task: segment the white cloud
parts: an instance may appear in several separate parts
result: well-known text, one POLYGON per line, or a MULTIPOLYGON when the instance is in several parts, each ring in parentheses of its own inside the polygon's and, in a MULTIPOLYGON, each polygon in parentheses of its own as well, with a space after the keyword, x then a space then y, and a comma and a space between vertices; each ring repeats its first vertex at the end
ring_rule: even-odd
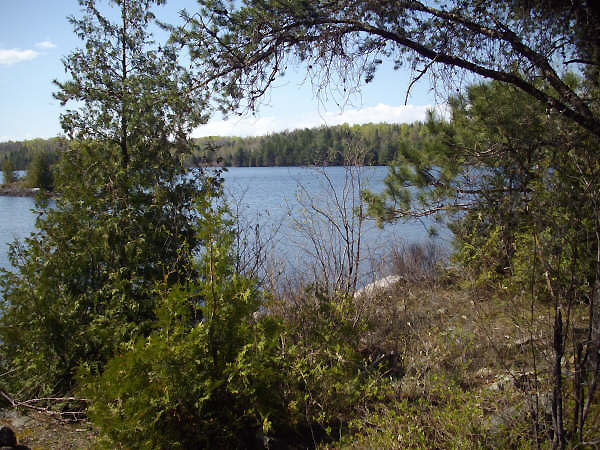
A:
POLYGON ((38 52, 29 49, 25 50, 15 49, 0 49, 0 65, 11 65, 20 62, 34 59, 40 55, 38 52))
MULTIPOLYGON (((4 49, 0 48, 0 65, 12 65, 20 62, 32 60, 41 55, 41 53, 32 49, 25 49, 23 50, 18 48, 8 49, 4 49)), ((52 42, 48 40, 36 42, 35 47, 42 50, 47 50, 56 48, 56 45, 52 42)))
POLYGON ((54 43, 48 40, 44 41, 42 41, 35 44, 36 47, 42 49, 53 49, 57 47, 54 43))
POLYGON ((323 125, 331 126, 346 123, 352 125, 357 124, 386 122, 391 123, 409 123, 425 120, 427 111, 434 109, 444 115, 444 107, 428 105, 416 105, 394 106, 382 104, 358 109, 349 109, 340 113, 330 112, 285 118, 283 117, 268 116, 256 118, 250 117, 244 117, 236 119, 213 121, 196 129, 193 134, 194 137, 213 136, 258 136, 280 131, 316 127, 323 125))

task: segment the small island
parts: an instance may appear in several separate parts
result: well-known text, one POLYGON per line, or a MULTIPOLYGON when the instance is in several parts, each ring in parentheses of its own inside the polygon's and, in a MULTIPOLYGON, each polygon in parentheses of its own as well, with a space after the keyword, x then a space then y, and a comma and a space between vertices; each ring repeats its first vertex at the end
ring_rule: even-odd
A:
POLYGON ((56 158, 50 153, 43 151, 38 151, 33 154, 29 163, 26 167, 27 171, 25 177, 19 178, 17 174, 11 159, 6 156, 0 168, 3 176, 2 184, 0 184, 0 196, 13 196, 17 197, 34 196, 41 192, 51 194, 54 190, 54 179, 52 171, 52 166, 56 158))
POLYGON ((34 196, 43 190, 40 188, 35 187, 33 188, 24 186, 22 183, 16 183, 4 184, 0 186, 0 196, 8 196, 21 197, 34 196))

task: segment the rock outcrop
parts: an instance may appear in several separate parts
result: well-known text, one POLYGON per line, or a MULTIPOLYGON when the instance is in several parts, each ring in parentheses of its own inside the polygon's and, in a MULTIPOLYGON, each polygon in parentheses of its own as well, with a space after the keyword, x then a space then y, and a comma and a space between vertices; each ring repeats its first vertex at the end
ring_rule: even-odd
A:
POLYGON ((354 293, 354 298, 365 296, 372 296, 389 290, 397 284, 401 282, 403 278, 398 275, 390 275, 372 283, 368 284, 354 293))

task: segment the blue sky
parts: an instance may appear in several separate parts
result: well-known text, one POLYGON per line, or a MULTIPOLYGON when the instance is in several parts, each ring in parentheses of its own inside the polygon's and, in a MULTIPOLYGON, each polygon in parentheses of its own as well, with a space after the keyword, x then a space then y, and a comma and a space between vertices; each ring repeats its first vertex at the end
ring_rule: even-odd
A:
MULTIPOLYGON (((65 17, 79 14, 78 0, 0 0, 0 141, 28 139, 38 137, 51 137, 60 134, 59 116, 63 108, 51 97, 54 90, 53 79, 67 79, 60 59, 81 44, 65 17)), ((302 67, 288 71, 286 77, 279 82, 255 117, 244 117, 226 121, 215 115, 208 124, 193 132, 195 136, 212 135, 259 135, 281 130, 343 123, 390 122, 410 122, 423 119, 427 109, 434 105, 436 99, 425 78, 414 86, 406 106, 404 102, 410 73, 392 70, 391 64, 385 65, 376 74, 375 80, 361 89, 360 95, 353 98, 342 108, 331 100, 317 99, 309 82, 301 83, 306 76, 302 67)), ((156 8, 156 14, 163 22, 176 23, 180 9, 196 10, 195 0, 168 0, 166 6, 156 8)))

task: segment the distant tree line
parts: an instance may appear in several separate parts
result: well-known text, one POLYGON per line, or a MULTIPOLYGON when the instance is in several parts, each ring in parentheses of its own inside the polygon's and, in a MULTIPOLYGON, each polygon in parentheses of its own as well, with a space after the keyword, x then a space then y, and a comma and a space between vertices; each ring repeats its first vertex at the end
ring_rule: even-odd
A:
POLYGON ((64 150, 66 143, 65 139, 61 137, 53 137, 55 138, 43 139, 39 138, 35 139, 15 142, 16 141, 0 142, 0 166, 4 161, 9 160, 14 170, 26 170, 31 163, 36 153, 42 153, 46 155, 52 165, 57 162, 59 153, 64 150))
POLYGON ((344 165, 349 152, 355 154, 358 149, 365 165, 384 165, 390 163, 400 148, 404 145, 420 147, 428 131, 421 123, 406 124, 371 123, 367 124, 350 126, 346 124, 330 127, 307 128, 271 134, 265 136, 242 138, 237 137, 227 138, 220 137, 204 138, 197 140, 198 151, 197 155, 209 148, 213 150, 215 161, 225 166, 244 167, 279 166, 298 166, 318 164, 333 165, 344 165))
POLYGON ((57 163, 60 155, 64 150, 66 146, 64 138, 57 137, 48 139, 37 139, 18 142, 9 141, 9 142, 0 143, 0 169, 3 174, 3 184, 11 184, 18 181, 21 187, 32 188, 41 188, 47 191, 53 191, 54 187, 54 179, 52 171, 53 166, 57 163), (23 170, 27 171, 26 177, 22 180, 18 180, 18 175, 14 172, 23 170))
MULTIPOLYGON (((212 137, 196 139, 195 161, 206 157, 208 148, 212 164, 230 167, 301 166, 318 164, 331 165, 344 165, 348 158, 349 152, 356 154, 358 150, 365 165, 385 165, 391 163, 399 150, 405 146, 420 149, 429 132, 422 123, 417 122, 410 124, 391 124, 385 123, 357 125, 350 126, 346 124, 330 127, 309 128, 281 132, 258 137, 212 137)), ((64 150, 66 144, 64 138, 56 137, 48 139, 36 139, 17 142, 12 141, 0 143, 0 164, 9 160, 14 170, 27 170, 37 153, 44 154, 51 166, 57 162, 59 153, 64 150)))

